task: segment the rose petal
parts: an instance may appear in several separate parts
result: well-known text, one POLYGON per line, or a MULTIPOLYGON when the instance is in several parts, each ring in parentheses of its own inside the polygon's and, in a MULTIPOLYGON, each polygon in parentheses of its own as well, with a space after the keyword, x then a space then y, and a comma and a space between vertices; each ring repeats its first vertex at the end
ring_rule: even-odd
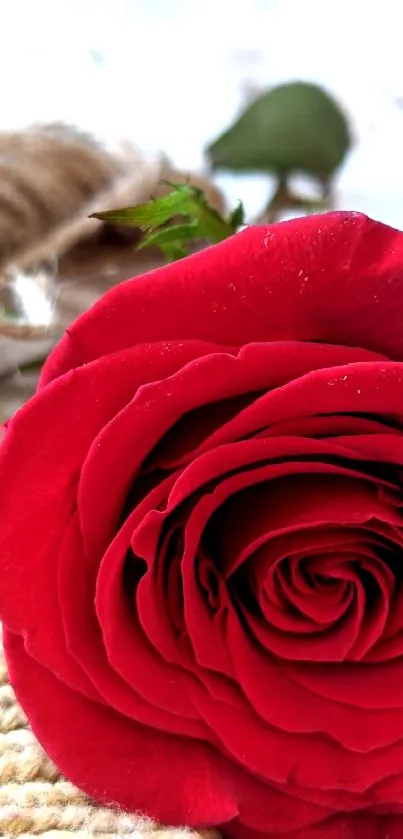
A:
MULTIPOLYGON (((370 711, 321 697, 289 678, 288 668, 272 656, 268 655, 249 639, 235 614, 230 614, 228 625, 228 637, 236 678, 252 707, 266 723, 285 732, 298 734, 303 733, 313 736, 318 733, 329 736, 345 750, 362 753, 367 753, 386 746, 391 746, 402 738, 403 724, 403 709, 374 710, 370 711)), ((345 761, 348 766, 348 754, 345 761)))
POLYGON ((154 669, 148 657, 146 679, 149 685, 148 692, 141 689, 144 678, 140 665, 142 658, 138 656, 136 671, 138 678, 127 683, 111 665, 94 609, 95 584, 86 568, 77 520, 73 519, 69 526, 60 556, 59 573, 59 601, 63 622, 67 653, 77 661, 95 686, 99 694, 107 705, 132 719, 171 733, 183 734, 208 739, 208 733, 203 725, 195 719, 195 714, 183 693, 177 690, 162 669, 158 671, 158 686, 164 685, 164 690, 155 690, 154 669), (135 689, 140 682, 140 689, 135 689), (150 703, 152 697, 155 703, 150 703))
MULTIPOLYGON (((297 832, 287 834, 287 839, 401 839, 401 820, 391 816, 383 818, 374 816, 365 812, 361 814, 346 815, 341 814, 315 825, 310 826, 297 832)), ((275 830, 265 831, 254 831, 237 820, 226 828, 225 835, 229 839, 284 839, 284 833, 275 830)))
POLYGON ((287 733, 267 724, 262 725, 262 720, 251 707, 237 708, 233 705, 222 706, 213 700, 202 686, 193 681, 189 687, 189 693, 202 718, 212 727, 226 752, 234 761, 261 778, 279 784, 294 783, 300 787, 324 790, 336 790, 361 793, 391 776, 403 772, 403 739, 398 740, 389 746, 366 753, 347 751, 328 737, 321 735, 287 733))
POLYGON ((384 353, 391 358, 403 359, 402 315, 399 302, 403 298, 402 285, 403 238, 401 233, 356 213, 337 212, 297 219, 276 226, 252 227, 215 247, 117 286, 109 292, 74 324, 47 361, 42 376, 42 385, 75 367, 128 346, 156 341, 197 339, 233 346, 240 346, 253 341, 262 342, 281 340, 314 341, 363 347, 384 353))
POLYGON ((34 732, 51 758, 65 775, 96 800, 109 805, 114 802, 130 811, 145 811, 161 823, 181 825, 191 822, 195 827, 219 824, 234 818, 238 812, 236 784, 232 775, 231 766, 208 746, 195 739, 169 735, 127 719, 113 710, 92 702, 60 681, 47 669, 37 663, 25 652, 22 638, 6 631, 4 640, 10 665, 10 675, 18 697, 29 717, 34 732), (66 738, 66 720, 68 720, 68 735, 66 738))
MULTIPOLYGON (((241 350, 238 355, 214 352, 211 346, 204 345, 205 356, 200 359, 201 345, 196 343, 192 350, 186 350, 188 355, 193 352, 193 359, 186 364, 186 353, 183 349, 183 367, 175 373, 160 380, 154 381, 137 389, 134 397, 98 434, 89 451, 81 471, 78 492, 78 502, 87 560, 97 564, 113 533, 126 496, 141 467, 164 434, 185 414, 207 403, 271 387, 277 382, 309 369, 314 358, 316 364, 330 362, 331 358, 345 361, 373 357, 361 350, 317 347, 308 345, 303 352, 298 353, 295 345, 252 345, 241 350), (136 445, 128 448, 127 442, 136 434, 136 445), (108 485, 108 493, 99 493, 98 486, 108 485)), ((221 443, 233 440, 233 428, 243 424, 244 410, 239 415, 203 441, 197 452, 215 448, 217 433, 222 436, 221 443)), ((177 363, 179 350, 172 356, 177 363)), ((262 407, 259 399, 256 404, 262 407)))

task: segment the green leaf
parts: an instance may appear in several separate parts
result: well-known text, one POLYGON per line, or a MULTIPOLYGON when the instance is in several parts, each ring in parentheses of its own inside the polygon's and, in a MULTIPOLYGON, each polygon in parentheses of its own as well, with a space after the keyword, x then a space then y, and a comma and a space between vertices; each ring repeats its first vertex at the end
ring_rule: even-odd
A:
POLYGON ((169 194, 137 206, 97 213, 92 216, 105 221, 137 227, 146 234, 138 247, 142 249, 149 246, 158 246, 169 261, 187 256, 193 241, 202 240, 212 243, 217 243, 234 234, 243 223, 244 215, 242 203, 237 207, 227 220, 223 219, 217 211, 209 205, 202 190, 188 184, 167 184, 173 188, 169 194))
POLYGON ((148 233, 138 247, 140 249, 150 246, 154 246, 171 245, 175 243, 182 244, 187 243, 193 239, 197 233, 198 224, 197 219, 187 223, 172 225, 160 228, 153 232, 148 233))
POLYGON ((214 169, 251 172, 256 171, 270 172, 279 175, 300 172, 322 179, 329 178, 343 161, 351 143, 349 126, 346 117, 336 102, 326 92, 316 85, 300 82, 280 85, 263 94, 246 109, 232 127, 211 144, 207 151, 214 169))
POLYGON ((160 198, 154 199, 146 203, 115 210, 91 214, 91 217, 103 220, 140 228, 144 230, 156 227, 168 221, 176 215, 189 211, 190 202, 193 198, 193 189, 187 184, 180 184, 169 194, 160 198))
POLYGON ((228 223, 233 231, 235 233, 239 228, 245 224, 245 214, 243 202, 239 202, 238 206, 233 210, 229 217, 228 223))
POLYGON ((177 243, 166 243, 161 246, 161 250, 164 256, 168 262, 172 262, 183 258, 188 255, 186 247, 177 243))

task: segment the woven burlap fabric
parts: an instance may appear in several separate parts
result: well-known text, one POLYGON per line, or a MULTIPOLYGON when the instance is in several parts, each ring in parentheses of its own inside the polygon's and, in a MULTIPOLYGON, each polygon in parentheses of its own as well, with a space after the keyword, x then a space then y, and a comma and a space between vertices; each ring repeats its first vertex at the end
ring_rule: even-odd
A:
MULTIPOLYGON (((0 837, 26 839, 39 836, 48 839, 88 839, 92 837, 99 839, 130 839, 198 839, 199 835, 187 829, 172 829, 159 827, 140 815, 122 813, 112 809, 97 806, 69 782, 64 780, 41 748, 30 730, 23 712, 18 704, 8 679, 1 639, 0 628, 0 837)), ((201 839, 219 839, 215 831, 203 831, 201 839)))

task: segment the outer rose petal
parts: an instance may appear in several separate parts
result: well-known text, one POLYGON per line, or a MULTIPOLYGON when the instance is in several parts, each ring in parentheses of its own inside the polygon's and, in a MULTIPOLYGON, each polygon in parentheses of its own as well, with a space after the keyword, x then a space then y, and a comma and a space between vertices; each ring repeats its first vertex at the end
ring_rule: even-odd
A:
MULTIPOLYGON (((130 348, 123 352, 96 361, 91 365, 71 373, 28 401, 8 425, 8 431, 0 452, 0 473, 7 490, 0 495, 0 556, 2 567, 0 578, 0 600, 2 619, 14 632, 28 631, 26 606, 29 601, 35 613, 35 635, 38 629, 36 622, 42 623, 44 591, 56 577, 54 558, 63 540, 67 524, 77 505, 77 488, 85 459, 93 442, 149 380, 165 379, 192 360, 209 353, 213 348, 197 342, 189 342, 185 345, 169 344, 130 348), (28 594, 25 587, 27 571, 24 560, 35 569, 28 594), (20 594, 25 591, 28 601, 22 600, 20 594), (36 602, 41 602, 42 612, 36 609, 36 602)), ((43 624, 50 646, 52 642, 45 624, 55 624, 58 599, 52 596, 49 614, 43 624)), ((97 498, 105 496, 104 488, 102 483, 93 491, 92 500, 96 506, 97 498)), ((125 472, 125 462, 115 461, 115 480, 125 472)), ((112 513, 110 502, 107 512, 112 513)))
POLYGON ((312 216, 272 226, 250 228, 217 246, 117 286, 72 326, 46 364, 42 376, 42 385, 74 367, 133 344, 165 340, 201 339, 225 345, 240 346, 249 342, 281 340, 319 341, 363 347, 381 352, 396 360, 403 360, 403 234, 357 213, 335 212, 318 217, 312 216))
POLYGON ((58 680, 50 671, 33 660, 25 651, 22 638, 5 630, 4 641, 10 664, 10 675, 18 697, 23 695, 33 732, 40 730, 42 744, 59 768, 80 787, 98 800, 110 804, 114 802, 130 810, 142 810, 166 824, 185 824, 189 822, 203 826, 225 822, 236 817, 238 813, 237 798, 231 766, 208 746, 194 739, 171 736, 130 720, 108 708, 90 701, 58 680), (45 738, 42 729, 42 719, 45 714, 47 719, 45 738), (66 739, 66 720, 70 721, 66 739), (36 684, 35 693, 31 688, 32 683, 36 684), (109 776, 104 774, 110 765, 109 776))
MULTIPOLYGON (((43 693, 43 702, 37 702, 37 695, 28 712, 34 732, 40 727, 42 714, 47 716, 47 735, 43 745, 62 771, 83 789, 98 800, 110 804, 114 802, 130 810, 143 810, 162 823, 203 827, 227 823, 246 813, 248 825, 259 829, 269 810, 271 825, 282 832, 316 824, 332 815, 332 809, 301 800, 292 801, 288 794, 263 785, 257 780, 245 777, 239 768, 198 740, 166 735, 117 714, 112 710, 91 702, 59 681, 51 672, 35 662, 26 652, 21 637, 5 631, 5 646, 11 660, 11 675, 17 694, 26 696, 28 686, 34 681, 43 693), (108 753, 111 757, 109 778, 105 776, 108 753), (69 719, 69 737, 66 744, 65 719, 69 719)), ((248 836, 249 827, 242 835, 248 836)))
POLYGON ((361 813, 337 816, 325 822, 310 826, 294 832, 285 834, 275 830, 268 832, 251 830, 237 821, 224 829, 224 836, 228 839, 402 839, 402 824, 401 817, 380 817, 374 816, 365 811, 361 813))

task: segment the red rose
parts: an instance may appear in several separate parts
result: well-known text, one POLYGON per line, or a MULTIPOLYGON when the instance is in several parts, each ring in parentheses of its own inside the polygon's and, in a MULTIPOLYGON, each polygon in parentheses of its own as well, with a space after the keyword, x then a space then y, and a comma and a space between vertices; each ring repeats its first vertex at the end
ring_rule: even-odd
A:
POLYGON ((356 214, 334 213, 244 232, 197 255, 114 288, 70 329, 47 363, 38 392, 10 424, 1 448, 0 601, 11 681, 40 741, 63 773, 97 799, 147 813, 168 824, 217 825, 233 839, 401 839, 403 825, 403 234, 356 214))

